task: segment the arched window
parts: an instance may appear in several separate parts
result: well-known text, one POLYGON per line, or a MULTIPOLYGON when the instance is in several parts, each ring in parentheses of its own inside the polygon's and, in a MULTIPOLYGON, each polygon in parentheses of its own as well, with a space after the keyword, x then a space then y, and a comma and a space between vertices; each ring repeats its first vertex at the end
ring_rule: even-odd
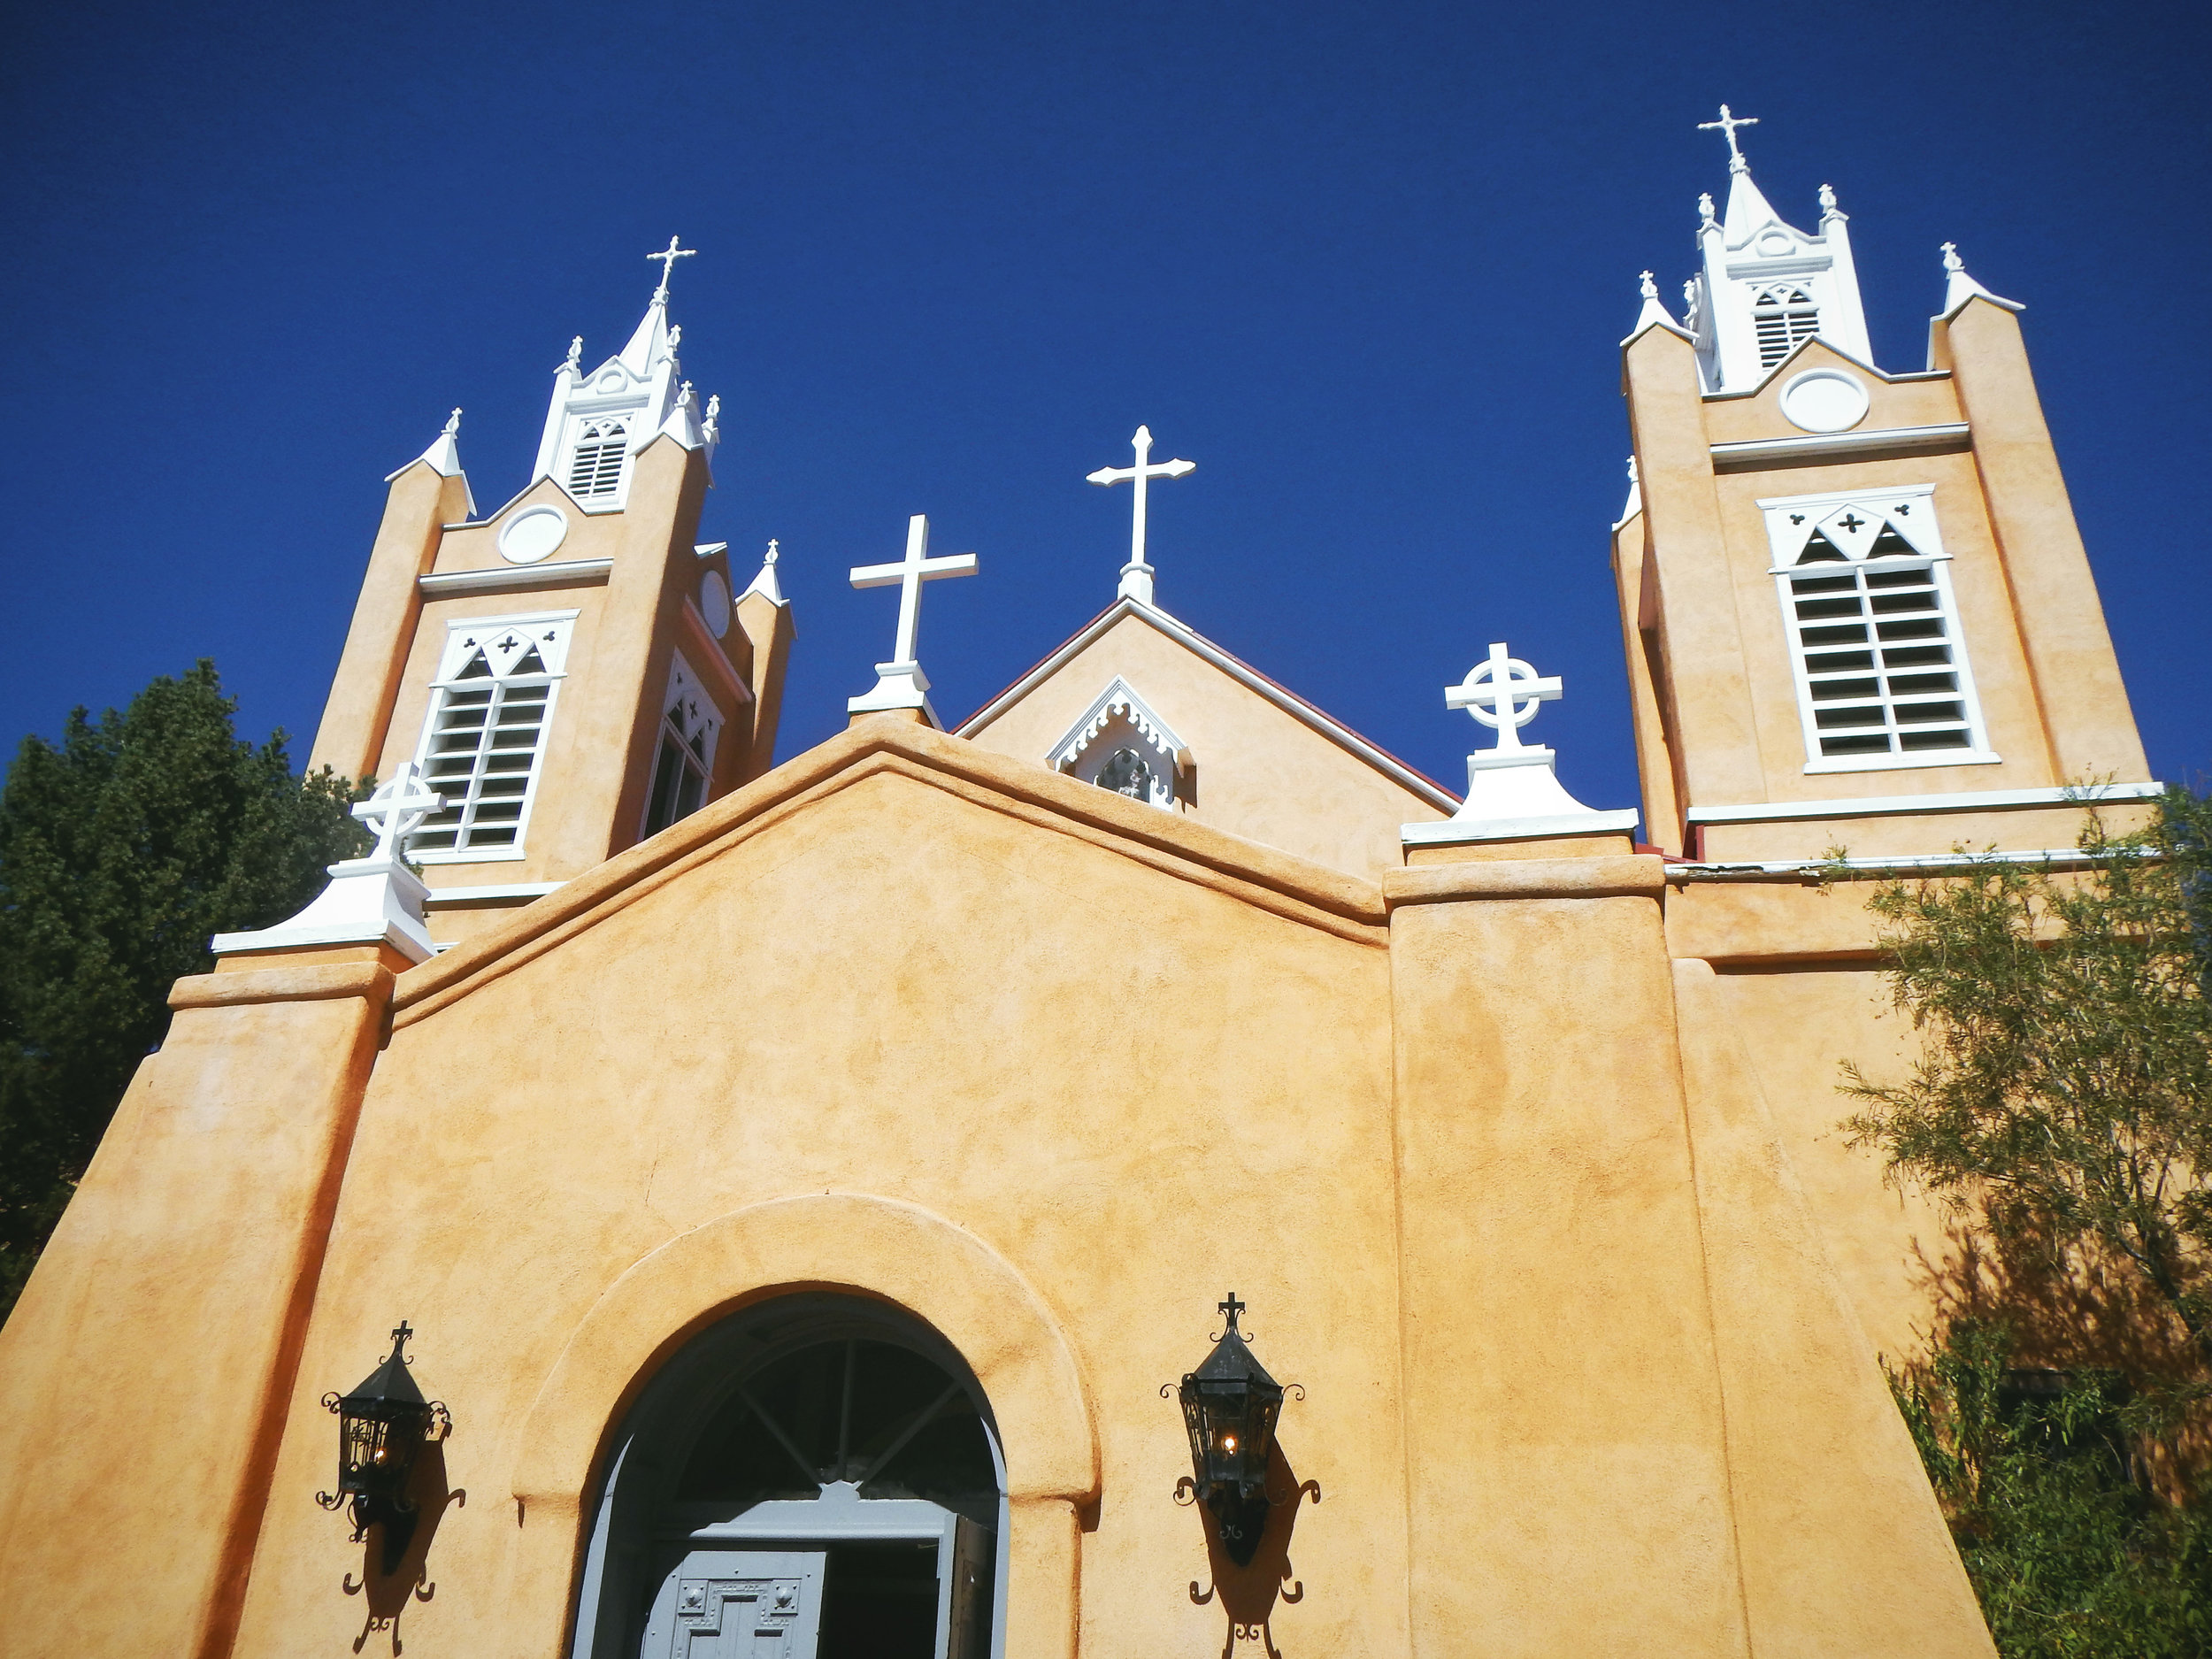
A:
POLYGON ((641 1394, 616 1438, 584 1564, 572 1659, 692 1659, 707 1653, 778 1659, 988 1659, 999 1624, 1004 1478, 987 1402, 959 1356, 919 1322, 860 1299, 805 1294, 774 1299, 708 1329, 670 1361, 641 1394))
POLYGON ((721 721, 712 702, 700 690, 696 675, 680 652, 674 656, 664 706, 664 715, 642 831, 649 837, 697 810, 703 803, 710 780, 721 721))
POLYGON ((573 453, 569 482, 570 494, 580 501, 612 496, 618 489, 626 445, 626 422, 611 418, 588 421, 578 437, 573 453))
POLYGON ((1754 299, 1753 317, 1763 370, 1781 362, 1796 345, 1818 331, 1818 311, 1806 289, 1791 284, 1779 284, 1761 289, 1754 299))

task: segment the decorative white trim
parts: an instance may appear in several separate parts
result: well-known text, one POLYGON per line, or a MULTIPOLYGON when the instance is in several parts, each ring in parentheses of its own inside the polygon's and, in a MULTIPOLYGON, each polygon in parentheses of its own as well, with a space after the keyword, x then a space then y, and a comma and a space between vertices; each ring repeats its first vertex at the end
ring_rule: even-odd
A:
POLYGON ((2093 857, 2076 848, 2012 851, 1929 855, 1882 855, 1838 859, 1819 858, 1737 863, 1674 861, 1664 865, 1665 879, 1683 882, 1789 877, 1809 880, 1824 870, 1840 868, 1863 873, 1930 872, 1939 872, 1980 864, 2042 864, 2056 869, 2086 868, 2093 857))
POLYGON ((1640 815, 1634 808, 1612 810, 1586 810, 1575 813, 1469 821, 1455 819, 1402 825, 1401 840, 1407 846, 1451 845, 1547 836, 1632 832, 1640 815))
POLYGON ((2156 798, 2166 787, 2162 782, 2145 782, 1836 799, 1828 801, 1738 804, 1686 809, 1684 818, 1690 824, 1746 823, 2001 809, 2156 798))
POLYGON ((1926 769, 1947 765, 1971 765, 2001 764, 2003 757, 1996 752, 1978 748, 1970 749, 1925 752, 1910 755, 1899 754, 1858 757, 1837 757, 1809 762, 1801 769, 1802 776, 1863 772, 1926 769))
POLYGON ((562 880, 453 887, 429 890, 425 907, 434 910, 478 903, 495 903, 504 901, 526 902, 554 893, 566 884, 562 880))
POLYGON ((528 565, 425 574, 418 578, 418 591, 426 597, 454 597, 522 589, 604 585, 609 579, 613 562, 611 557, 528 565))
POLYGON ((1440 810, 1450 812, 1459 806, 1459 799, 1357 734, 1275 684, 1158 607, 1124 596, 1033 669, 955 729, 953 734, 971 738, 1125 617, 1136 617, 1328 741, 1347 751, 1440 810))
POLYGON ((1731 463, 1747 466, 1755 463, 1814 457, 1839 462, 1866 452, 1933 452, 1965 445, 1970 439, 1970 428, 1965 422, 1727 442, 1710 445, 1710 457, 1717 467, 1731 463))
POLYGON ((569 526, 567 515, 552 503, 540 503, 525 508, 509 517, 496 533, 496 546, 501 557, 512 565, 525 566, 541 564, 557 551, 565 539, 569 526))
POLYGON ((1056 772, 1071 773, 1098 735, 1124 718, 1163 764, 1164 777, 1156 773, 1148 803, 1171 811, 1179 794, 1187 746, 1124 679, 1118 675, 1047 754, 1046 764, 1056 772))

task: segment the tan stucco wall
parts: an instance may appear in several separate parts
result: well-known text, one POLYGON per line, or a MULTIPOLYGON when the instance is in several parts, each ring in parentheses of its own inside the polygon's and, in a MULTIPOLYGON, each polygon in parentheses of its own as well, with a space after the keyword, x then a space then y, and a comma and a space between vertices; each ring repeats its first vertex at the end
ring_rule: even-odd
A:
POLYGON ((1448 815, 1138 618, 1123 618, 1008 709, 967 736, 984 749, 1039 764, 1118 674, 1125 679, 1196 756, 1197 803, 1181 809, 1195 820, 1345 872, 1372 876, 1401 864, 1400 826, 1437 820, 1448 815))
MULTIPOLYGON (((1396 1366, 1386 954, 891 773, 857 782, 396 1034, 371 1088, 277 1483, 280 1491, 324 1475, 331 1433, 313 1399, 403 1312, 416 1323, 419 1375, 454 1410, 447 1477, 470 1496, 442 1523, 433 1559, 439 1595, 406 1611, 405 1640, 431 1653, 524 1639, 501 1586, 536 1540, 511 1501, 520 1429, 569 1334, 617 1277, 668 1241, 757 1201, 835 1190, 918 1204, 1012 1262, 1068 1333, 1100 1424, 1103 1502, 1080 1548, 1084 1607, 1102 1651, 1201 1651, 1220 1640, 1220 1610, 1193 1606, 1180 1586, 1208 1576, 1198 1525, 1170 1496, 1187 1463, 1173 1405, 1156 1391, 1202 1358, 1214 1302, 1231 1284, 1250 1301, 1263 1356, 1310 1391, 1286 1415, 1282 1438, 1300 1478, 1319 1479, 1327 1501, 1302 1515, 1293 1555, 1308 1594, 1282 1620, 1311 1651, 1403 1652, 1391 1587, 1403 1576, 1397 1470, 1396 1366), (1217 1017, 1187 1018, 1202 993, 1217 1017)), ((271 1509, 241 1653, 295 1655, 357 1634, 363 1607, 337 1586, 361 1555, 319 1510, 281 1502, 271 1509)), ((566 1608, 534 1607, 526 1647, 546 1652, 566 1608)), ((672 1335, 695 1310, 669 1310, 672 1335)))

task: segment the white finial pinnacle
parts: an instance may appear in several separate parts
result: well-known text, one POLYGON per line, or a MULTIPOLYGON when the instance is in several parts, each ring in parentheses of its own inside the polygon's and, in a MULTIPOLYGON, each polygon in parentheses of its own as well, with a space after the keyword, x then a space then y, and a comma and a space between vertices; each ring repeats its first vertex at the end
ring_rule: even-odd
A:
POLYGON ((1717 228, 1715 200, 1709 193, 1701 193, 1698 203, 1701 221, 1700 231, 1717 228))
POLYGON ((1647 269, 1640 273, 1640 292, 1642 297, 1647 300, 1656 300, 1659 296, 1653 272, 1647 269))
POLYGON ((705 410, 702 430, 703 436, 709 444, 718 443, 718 418, 722 401, 718 395, 710 395, 705 410))
POLYGON ((677 399, 678 405, 688 407, 695 403, 693 383, 687 380, 681 382, 677 399))
POLYGON ((666 250, 649 253, 647 257, 649 261, 660 261, 664 266, 662 277, 654 295, 652 303, 657 304, 664 303, 668 296, 670 278, 674 262, 679 258, 695 256, 697 250, 681 249, 680 237, 672 236, 666 250))
POLYGON ((745 591, 746 595, 759 595, 780 607, 786 603, 776 572, 780 545, 777 540, 772 539, 768 541, 761 568, 745 591))
POLYGON ((1194 471, 1194 463, 1179 458, 1156 465, 1148 461, 1153 438, 1147 425, 1140 425, 1133 437, 1134 465, 1125 468, 1101 468, 1087 475, 1087 481, 1097 486, 1111 486, 1125 480, 1133 484, 1132 549, 1129 562, 1122 567, 1118 596, 1132 598, 1148 605, 1153 603, 1155 570, 1147 561, 1148 510, 1148 483, 1153 478, 1181 478, 1194 471))
POLYGON ((1824 212, 1824 217, 1840 216, 1836 194, 1832 185, 1824 182, 1818 189, 1818 203, 1824 212))
POLYGON ((1962 273, 1964 269, 1962 257, 1958 253, 1955 242, 1947 241, 1941 244, 1942 265, 1947 273, 1962 273))
POLYGON ((1747 162, 1740 149, 1736 136, 1737 128, 1758 124, 1758 118, 1733 118, 1726 103, 1719 106, 1719 119, 1713 122, 1700 123, 1698 130, 1723 130, 1730 150, 1732 173, 1747 173, 1747 162))
POLYGON ((770 538, 764 558, 764 565, 773 567, 780 560, 780 542, 776 538, 770 538))
POLYGON ((579 371, 584 342, 583 335, 579 334, 572 337, 568 349, 566 366, 572 372, 579 371))
POLYGON ((1941 243, 1943 268, 1947 274, 1947 285, 1943 315, 1948 316, 1969 300, 1978 296, 2006 309, 2016 311, 2023 309, 2017 303, 2002 298, 1991 292, 1966 271, 1963 260, 1954 242, 1941 243))
POLYGON ((442 435, 448 438, 457 437, 460 426, 463 411, 461 408, 456 406, 451 411, 442 429, 442 435))

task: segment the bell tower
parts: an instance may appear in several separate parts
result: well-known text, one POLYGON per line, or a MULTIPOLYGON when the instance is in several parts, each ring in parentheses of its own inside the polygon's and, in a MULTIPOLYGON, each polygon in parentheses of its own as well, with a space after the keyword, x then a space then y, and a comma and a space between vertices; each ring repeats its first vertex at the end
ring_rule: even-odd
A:
POLYGON ((457 453, 458 411, 424 456, 390 476, 387 506, 311 760, 350 776, 387 778, 409 761, 442 801, 410 839, 407 855, 423 869, 430 937, 443 945, 477 931, 766 770, 793 625, 772 572, 736 591, 726 544, 695 541, 718 437, 718 398, 701 405, 679 359, 682 331, 669 321, 669 273, 689 251, 672 239, 646 311, 620 352, 588 369, 580 336, 557 370, 535 465, 526 488, 492 513, 478 515, 457 453))
POLYGON ((1622 350, 1633 451, 1630 499, 1612 538, 1650 841, 1696 860, 1792 864, 1838 848, 1869 858, 1941 855, 1959 843, 2030 851, 2070 848, 2078 827, 2080 786, 2120 801, 2154 793, 2024 348, 2016 304, 1975 283, 1947 244, 1947 289, 1924 370, 1883 371, 1873 360, 1844 217, 1824 186, 1817 234, 1785 224, 1752 180, 1736 131, 1752 122, 1721 110, 1732 176, 1724 218, 1702 196, 1687 318, 1671 316, 1646 273, 1643 309, 1622 350))

